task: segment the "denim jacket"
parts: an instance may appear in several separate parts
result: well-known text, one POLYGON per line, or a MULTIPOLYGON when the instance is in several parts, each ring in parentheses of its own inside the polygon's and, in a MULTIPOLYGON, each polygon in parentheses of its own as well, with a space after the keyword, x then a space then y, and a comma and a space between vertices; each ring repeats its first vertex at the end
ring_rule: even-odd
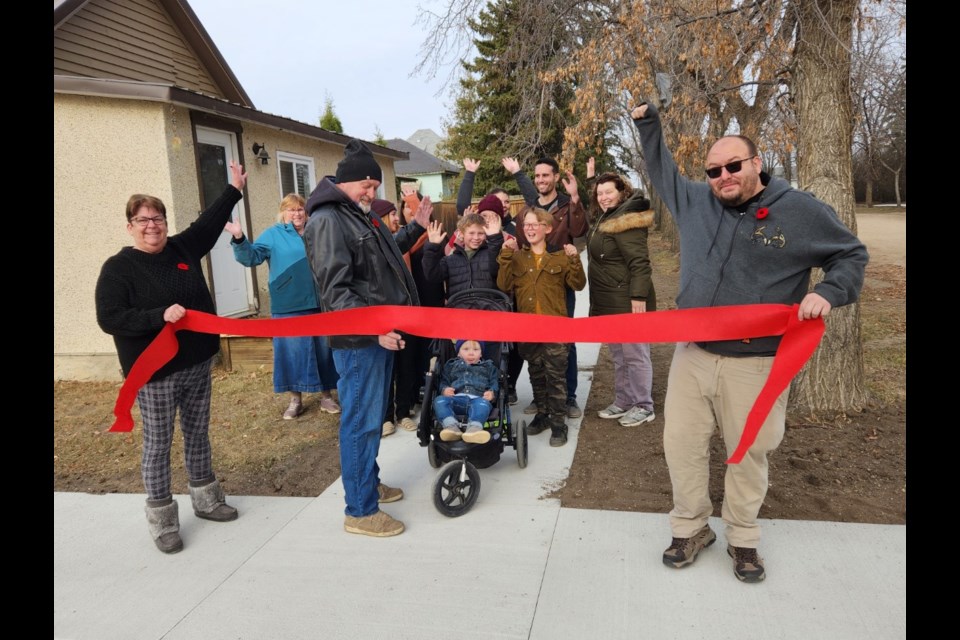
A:
POLYGON ((470 365, 458 356, 447 361, 442 369, 440 379, 439 392, 442 393, 445 388, 452 387, 456 393, 465 393, 480 396, 486 391, 491 389, 495 394, 499 391, 498 370, 493 361, 484 358, 475 364, 470 365))

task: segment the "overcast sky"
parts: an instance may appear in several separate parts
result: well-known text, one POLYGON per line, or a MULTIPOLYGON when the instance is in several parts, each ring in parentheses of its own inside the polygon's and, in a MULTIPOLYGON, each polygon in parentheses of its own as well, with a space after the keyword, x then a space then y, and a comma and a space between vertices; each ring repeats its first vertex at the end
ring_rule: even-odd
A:
MULTIPOLYGON (((424 27, 416 25, 417 0, 187 0, 257 109, 317 125, 327 94, 333 99, 335 112, 341 120, 345 134, 371 141, 378 126, 386 138, 408 138, 416 129, 429 128, 444 136, 442 120, 446 119, 451 102, 448 90, 438 96, 445 74, 429 84, 423 77, 409 77, 417 62, 417 55, 425 34, 424 27)), ((437 3, 433 0, 420 0, 427 7, 437 3)))

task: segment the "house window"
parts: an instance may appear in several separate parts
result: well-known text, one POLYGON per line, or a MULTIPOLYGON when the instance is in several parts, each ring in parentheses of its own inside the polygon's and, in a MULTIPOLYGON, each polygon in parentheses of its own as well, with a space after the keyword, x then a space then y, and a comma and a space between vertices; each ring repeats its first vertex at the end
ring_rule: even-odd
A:
POLYGON ((277 162, 280 181, 281 195, 284 196, 290 193, 297 193, 306 199, 313 190, 315 182, 315 173, 313 159, 284 152, 277 152, 277 162))

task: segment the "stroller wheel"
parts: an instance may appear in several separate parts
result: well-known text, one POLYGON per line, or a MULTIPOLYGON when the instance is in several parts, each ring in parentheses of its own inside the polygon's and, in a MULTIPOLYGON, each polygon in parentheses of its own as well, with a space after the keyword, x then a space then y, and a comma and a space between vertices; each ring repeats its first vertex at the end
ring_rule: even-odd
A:
POLYGON ((517 432, 514 434, 515 446, 519 467, 524 469, 527 465, 528 459, 528 435, 526 432, 526 424, 524 420, 521 420, 515 428, 517 432))
POLYGON ((480 488, 480 475, 476 468, 470 463, 464 460, 453 460, 445 465, 440 471, 434 483, 433 499, 435 506, 440 513, 449 517, 456 517, 462 515, 472 508, 478 497, 480 488))
POLYGON ((438 457, 437 450, 435 442, 432 439, 427 446, 428 460, 431 467, 436 469, 441 467, 441 463, 438 457))

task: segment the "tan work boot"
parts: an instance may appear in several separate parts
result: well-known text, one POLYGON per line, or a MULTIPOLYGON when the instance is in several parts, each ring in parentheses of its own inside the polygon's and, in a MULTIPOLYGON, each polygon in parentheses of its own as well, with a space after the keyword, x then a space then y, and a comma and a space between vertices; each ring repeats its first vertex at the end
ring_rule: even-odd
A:
POLYGON ((403 523, 393 518, 381 510, 370 515, 361 517, 346 516, 344 526, 346 532, 353 533, 375 537, 388 537, 398 535, 403 532, 405 528, 403 523))
POLYGON ((668 566, 679 568, 690 564, 694 561, 701 550, 713 544, 716 540, 716 534, 706 525, 691 538, 673 538, 670 547, 663 554, 663 563, 668 566))
POLYGON ((401 500, 404 496, 402 489, 390 487, 382 483, 380 483, 377 488, 378 492, 378 503, 389 503, 401 500))
POLYGON ((755 583, 765 580, 765 570, 762 557, 757 552, 756 548, 737 547, 729 544, 727 550, 729 556, 734 559, 734 572, 736 577, 741 581, 749 583, 755 583))

